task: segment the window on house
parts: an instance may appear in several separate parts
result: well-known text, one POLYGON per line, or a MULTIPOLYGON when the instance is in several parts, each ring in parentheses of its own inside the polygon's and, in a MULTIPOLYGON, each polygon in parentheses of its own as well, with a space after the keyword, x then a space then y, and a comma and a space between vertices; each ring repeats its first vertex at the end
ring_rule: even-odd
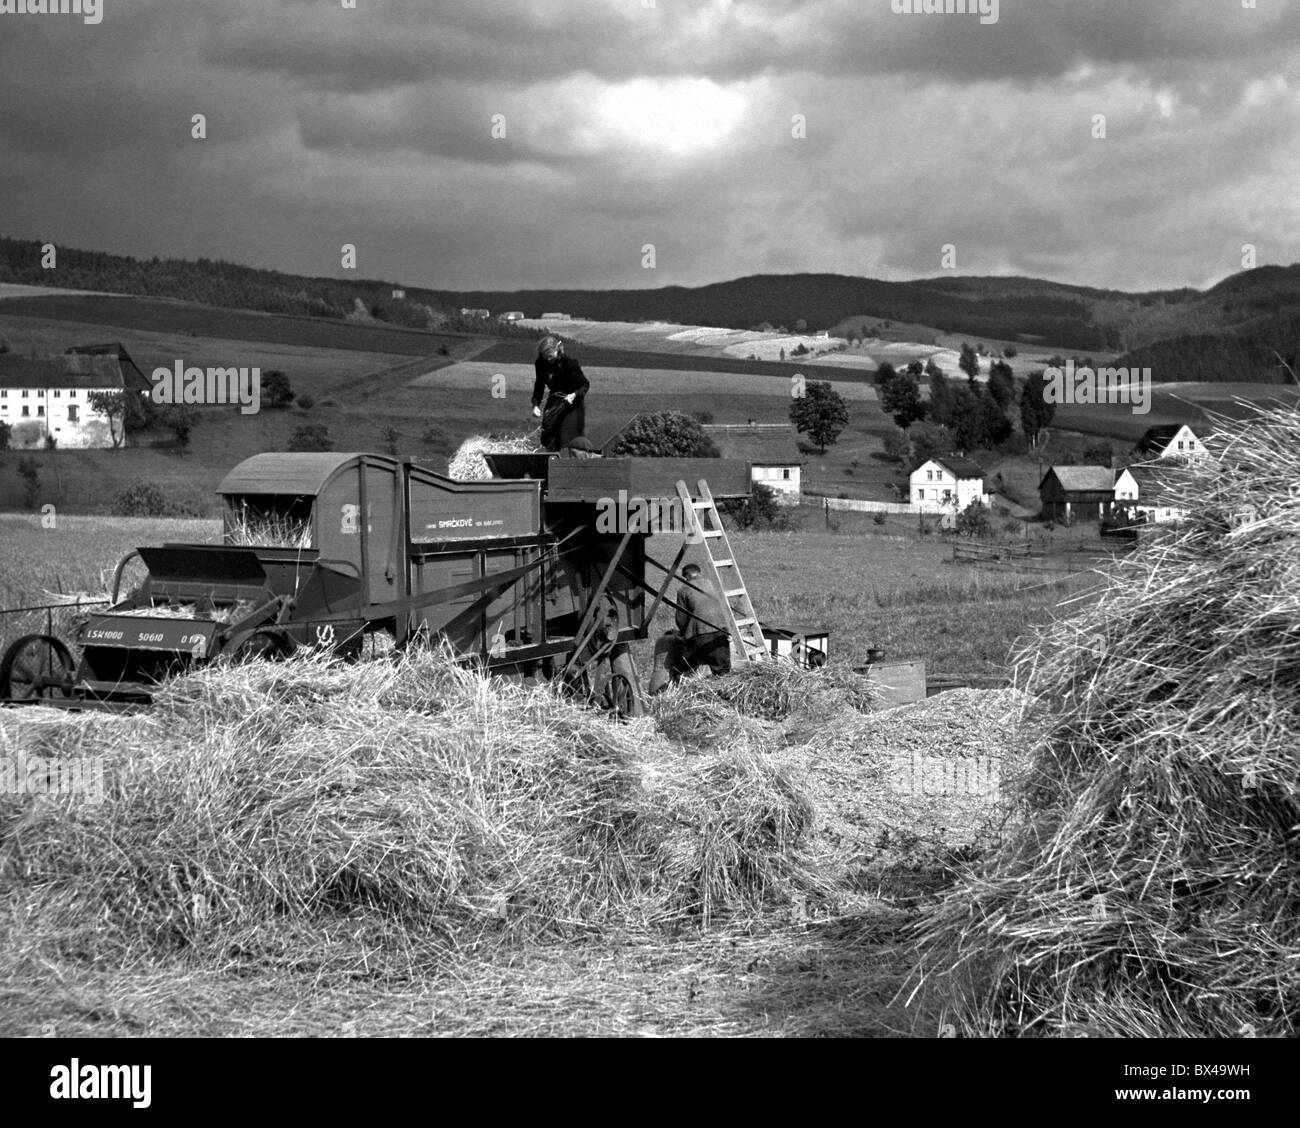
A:
POLYGON ((37 405, 37 413, 38 417, 45 416, 45 409, 43 405, 37 405))
POLYGON ((30 416, 30 407, 27 405, 23 405, 21 413, 24 418, 30 416))
POLYGON ((78 410, 78 405, 69 405, 67 415, 68 421, 74 423, 79 421, 78 410))
POLYGON ((0 398, 7 398, 8 394, 7 390, 3 389, 0 389, 0 398))
POLYGON ((783 471, 783 480, 790 480, 790 470, 786 467, 783 471))
POLYGON ((21 391, 21 398, 28 398, 29 392, 26 388, 21 391))
POLYGON ((61 389, 54 389, 53 394, 54 398, 61 398, 61 389))

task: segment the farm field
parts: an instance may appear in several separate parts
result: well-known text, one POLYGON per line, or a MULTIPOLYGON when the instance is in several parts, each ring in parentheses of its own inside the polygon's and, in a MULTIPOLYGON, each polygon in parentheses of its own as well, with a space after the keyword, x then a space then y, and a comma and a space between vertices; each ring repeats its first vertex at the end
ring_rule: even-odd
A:
MULTIPOLYGON (((696 394, 725 397, 736 403, 756 397, 774 398, 786 405, 791 398, 789 380, 737 373, 697 370, 608 367, 584 363, 583 370, 592 383, 592 400, 599 396, 653 395, 667 397, 696 394)), ((455 364, 418 377, 411 382, 412 387, 474 389, 489 394, 496 374, 505 376, 507 396, 530 399, 534 381, 534 370, 531 364, 494 363, 480 358, 455 364)), ((832 387, 848 402, 876 404, 879 400, 875 389, 863 383, 831 380, 832 387)))
POLYGON ((370 351, 401 356, 417 356, 432 353, 441 345, 465 339, 461 334, 441 334, 399 327, 227 309, 186 302, 136 297, 59 296, 6 299, 0 306, 0 315, 7 319, 27 317, 137 331, 158 332, 320 348, 339 348, 351 351, 370 351))

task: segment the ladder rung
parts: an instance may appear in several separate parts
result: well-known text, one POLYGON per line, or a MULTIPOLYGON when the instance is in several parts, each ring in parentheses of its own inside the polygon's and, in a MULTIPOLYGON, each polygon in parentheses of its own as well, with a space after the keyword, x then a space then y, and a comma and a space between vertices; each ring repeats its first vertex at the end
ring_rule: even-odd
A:
POLYGON ((735 619, 735 623, 738 628, 743 626, 756 625, 756 620, 752 618, 735 619))
POLYGON ((724 591, 724 596, 728 599, 736 598, 736 597, 747 594, 745 587, 740 587, 732 590, 724 591))
POLYGON ((735 562, 731 559, 714 560, 714 568, 719 569, 726 567, 735 567, 735 562))
POLYGON ((708 501, 692 501, 692 507, 697 510, 706 510, 712 508, 712 503, 708 501))
POLYGON ((723 532, 720 530, 706 530, 702 530, 702 535, 707 538, 714 538, 723 536, 723 532))

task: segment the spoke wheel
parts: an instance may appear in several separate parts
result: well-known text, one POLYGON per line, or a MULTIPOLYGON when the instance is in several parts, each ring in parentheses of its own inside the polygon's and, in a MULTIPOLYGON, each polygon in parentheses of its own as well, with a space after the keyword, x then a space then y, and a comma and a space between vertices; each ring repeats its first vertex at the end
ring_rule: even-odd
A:
POLYGON ((68 697, 72 687, 75 671, 75 665, 68 647, 58 639, 49 635, 34 634, 19 638, 5 651, 0 663, 0 699, 19 701, 34 701, 68 697))
POLYGON ((262 659, 269 660, 277 660, 288 656, 292 650, 292 644, 282 632, 264 628, 255 631, 235 645, 226 655, 232 662, 243 662, 262 659))

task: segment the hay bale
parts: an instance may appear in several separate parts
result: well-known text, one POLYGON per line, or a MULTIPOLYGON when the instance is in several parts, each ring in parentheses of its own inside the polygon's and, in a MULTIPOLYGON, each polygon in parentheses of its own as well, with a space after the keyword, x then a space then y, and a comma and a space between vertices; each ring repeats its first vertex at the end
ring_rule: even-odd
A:
POLYGON ((486 480, 493 476, 483 454, 504 453, 538 453, 541 449, 535 434, 498 437, 476 435, 467 438, 450 458, 448 464, 448 474, 451 478, 463 481, 486 480))
POLYGON ((1209 446, 1223 460, 1184 473, 1177 501, 1191 512, 1188 523, 1135 552, 1114 569, 1104 599, 1054 626, 1021 660, 1018 680, 1051 706, 1051 719, 1016 798, 1024 827, 925 922, 919 942, 926 969, 920 986, 948 995, 957 1021, 971 1034, 1050 1032, 1079 1026, 1109 1036, 1294 1034, 1300 1007, 1300 853, 1294 831, 1300 823, 1300 456, 1300 411, 1288 407, 1214 438, 1209 446))

